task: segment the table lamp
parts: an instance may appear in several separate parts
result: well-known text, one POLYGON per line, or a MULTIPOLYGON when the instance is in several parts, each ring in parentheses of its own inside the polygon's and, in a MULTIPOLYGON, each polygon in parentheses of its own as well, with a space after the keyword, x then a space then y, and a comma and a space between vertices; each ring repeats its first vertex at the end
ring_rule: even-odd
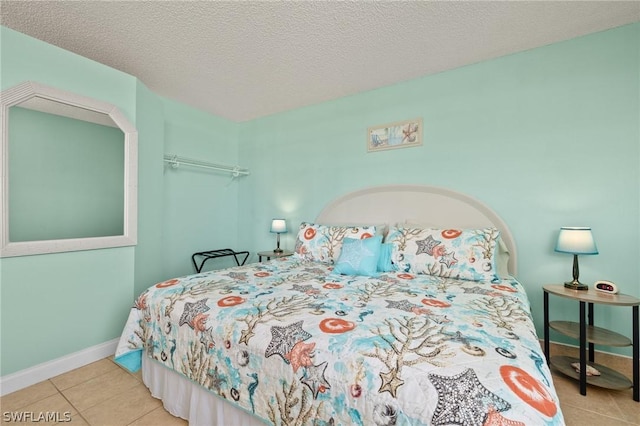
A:
POLYGON ((573 280, 564 283, 565 287, 576 290, 588 290, 588 285, 579 282, 579 276, 578 255, 596 255, 598 252, 590 227, 561 227, 555 249, 556 252, 573 254, 573 280))
POLYGON ((288 232, 287 231, 286 219, 273 219, 271 223, 270 233, 277 233, 277 248, 273 250, 275 254, 276 253, 281 253, 284 251, 280 247, 280 234, 288 232))

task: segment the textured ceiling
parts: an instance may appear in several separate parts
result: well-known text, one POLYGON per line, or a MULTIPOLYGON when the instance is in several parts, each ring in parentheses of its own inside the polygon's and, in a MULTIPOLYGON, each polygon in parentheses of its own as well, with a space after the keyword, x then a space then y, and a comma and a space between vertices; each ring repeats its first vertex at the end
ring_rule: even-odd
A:
POLYGON ((409 2, 365 2, 307 1, 301 2, 135 1, 0 1, 0 24, 133 75, 158 94, 235 121, 243 121, 337 98, 598 31, 640 21, 640 2, 522 1, 477 2, 435 1, 409 2))

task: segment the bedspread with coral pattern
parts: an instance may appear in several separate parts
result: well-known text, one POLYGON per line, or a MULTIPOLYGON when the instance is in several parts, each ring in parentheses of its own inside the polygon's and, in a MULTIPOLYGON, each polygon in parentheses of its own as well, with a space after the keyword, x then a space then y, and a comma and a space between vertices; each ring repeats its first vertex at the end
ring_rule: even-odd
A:
POLYGON ((529 302, 521 285, 513 279, 496 283, 474 282, 403 273, 383 273, 377 278, 331 275, 331 265, 290 258, 271 261, 173 279, 153 285, 138 297, 129 317, 116 354, 116 360, 143 354, 197 383, 219 396, 272 424, 351 425, 527 425, 564 424, 556 393, 530 317, 529 302))

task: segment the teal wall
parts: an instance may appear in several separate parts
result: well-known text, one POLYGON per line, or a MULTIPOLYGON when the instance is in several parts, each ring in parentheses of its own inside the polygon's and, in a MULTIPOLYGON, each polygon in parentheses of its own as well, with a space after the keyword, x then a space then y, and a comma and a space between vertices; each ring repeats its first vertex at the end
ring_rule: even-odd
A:
MULTIPOLYGON (((601 255, 581 258, 581 276, 587 283, 603 277, 617 282, 625 293, 640 296, 640 107, 640 24, 634 24, 313 106, 242 123, 234 123, 160 97, 135 78, 5 28, 0 28, 2 90, 28 79, 116 104, 136 125, 139 135, 138 245, 134 247, 0 259, 0 375, 8 374, 118 337, 133 297, 154 282, 193 271, 189 257, 194 251, 226 247, 258 251, 274 247, 274 236, 268 232, 271 217, 287 217, 294 231, 282 236, 282 245, 291 250, 297 222, 314 219, 326 202, 351 191, 374 185, 401 183, 439 185, 468 193, 493 207, 513 230, 519 250, 519 277, 528 291, 536 324, 541 333, 542 284, 565 281, 571 274, 571 257, 553 252, 553 244, 560 225, 592 225, 601 255), (426 133, 423 147, 366 153, 366 130, 369 126, 422 116, 426 133), (163 165, 163 153, 249 167, 252 175, 233 180, 227 175, 181 167, 177 171, 163 165), (94 295, 102 303, 91 309, 86 301, 94 295), (45 351, 43 342, 53 342, 45 351)), ((596 308, 597 322, 630 336, 630 308, 596 308)), ((567 300, 552 299, 553 319, 575 319, 578 306, 567 300)), ((212 261, 208 268, 230 267, 230 259, 212 261)))
POLYGON ((136 112, 138 136, 138 243, 135 248, 134 294, 138 295, 146 288, 153 284, 164 280, 166 272, 162 262, 164 233, 163 224, 164 213, 163 202, 163 180, 164 128, 163 124, 164 116, 162 100, 139 81, 137 87, 137 107, 136 112))
MULTIPOLYGON (((162 261, 167 271, 171 271, 172 276, 183 275, 195 273, 190 257, 192 253, 219 248, 237 248, 238 208, 238 188, 244 184, 244 180, 232 180, 229 174, 180 165, 177 170, 167 166, 164 170, 164 218, 163 227, 166 241, 162 261)), ((207 161, 213 163, 234 165, 238 163, 238 124, 194 109, 172 101, 164 100, 163 104, 167 115, 164 128, 165 134, 165 153, 207 161)), ((232 265, 230 258, 209 261, 204 269, 219 268, 232 265)))
MULTIPOLYGON (((519 277, 529 295, 538 332, 542 335, 542 284, 567 281, 571 276, 572 257, 552 251, 560 226, 591 226, 601 255, 580 257, 581 279, 589 284, 600 278, 617 282, 623 292, 640 297, 640 136, 639 131, 640 23, 452 70, 403 83, 245 123, 241 129, 240 159, 253 172, 240 187, 240 243, 254 251, 274 246, 274 238, 267 230, 271 217, 285 217, 295 226, 303 220, 313 220, 326 203, 345 193, 373 185, 403 183, 445 186, 474 196, 495 209, 512 229, 519 251, 519 277), (418 117, 424 118, 424 146, 371 153, 366 152, 366 131, 369 126, 418 117)), ((631 336, 631 308, 596 307, 597 323, 631 336)), ((577 319, 578 304, 556 298, 551 300, 554 319, 577 319)), ((295 231, 282 236, 285 247, 292 250, 295 231)), ((631 355, 628 347, 621 352, 631 355)))
POLYGON ((13 242, 124 235, 124 133, 117 128, 14 106, 9 109, 9 149, 11 160, 9 171, 9 206, 10 210, 9 239, 13 242))
MULTIPOLYGON (((236 164, 238 155, 237 130, 238 124, 203 112, 173 101, 159 97, 139 82, 137 92, 137 124, 139 141, 138 184, 138 242, 135 252, 135 276, 134 293, 138 294, 151 285, 167 278, 195 273, 190 257, 195 252, 225 247, 237 247, 237 227, 238 181, 231 181, 229 175, 184 166, 174 169, 163 163, 164 154, 168 153, 223 164, 236 164)), ((207 262, 203 270, 233 266, 229 258, 207 262)))

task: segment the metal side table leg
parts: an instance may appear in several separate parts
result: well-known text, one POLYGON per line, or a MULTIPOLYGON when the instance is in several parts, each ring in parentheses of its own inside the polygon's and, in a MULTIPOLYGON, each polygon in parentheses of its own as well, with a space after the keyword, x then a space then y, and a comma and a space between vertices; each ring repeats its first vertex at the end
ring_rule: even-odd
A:
POLYGON ((543 292, 544 310, 544 351, 547 365, 550 365, 550 356, 549 352, 550 350, 549 345, 550 347, 549 340, 549 294, 545 291, 543 292))
POLYGON ((633 362, 633 400, 640 403, 640 339, 639 330, 640 326, 639 309, 639 305, 632 306, 633 313, 632 317, 633 323, 633 352, 632 356, 633 362))
POLYGON ((579 301, 580 309, 580 366, 580 395, 586 395, 586 371, 587 359, 586 346, 587 348, 586 339, 585 302, 584 301, 579 301))

